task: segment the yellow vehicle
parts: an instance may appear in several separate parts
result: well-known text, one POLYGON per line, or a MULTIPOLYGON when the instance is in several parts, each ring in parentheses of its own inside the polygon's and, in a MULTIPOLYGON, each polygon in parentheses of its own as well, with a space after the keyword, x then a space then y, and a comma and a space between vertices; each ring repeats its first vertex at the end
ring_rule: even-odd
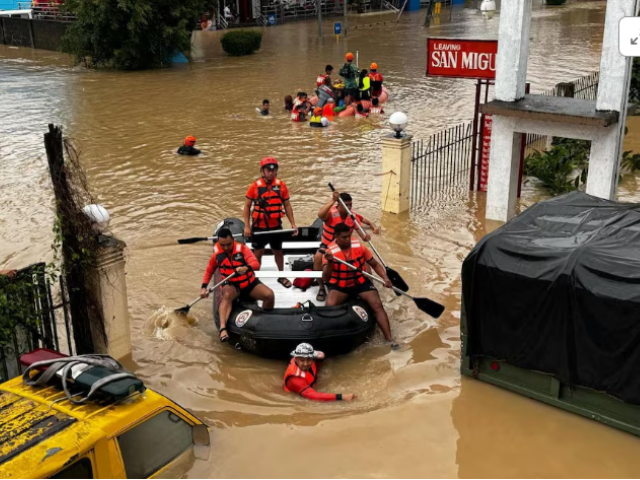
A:
POLYGON ((198 448, 203 448, 208 452, 209 436, 207 427, 193 415, 163 396, 143 387, 127 398, 115 402, 91 401, 80 404, 73 403, 58 382, 39 387, 26 385, 20 376, 0 385, 0 478, 155 478, 165 473, 180 460, 191 454, 198 448))

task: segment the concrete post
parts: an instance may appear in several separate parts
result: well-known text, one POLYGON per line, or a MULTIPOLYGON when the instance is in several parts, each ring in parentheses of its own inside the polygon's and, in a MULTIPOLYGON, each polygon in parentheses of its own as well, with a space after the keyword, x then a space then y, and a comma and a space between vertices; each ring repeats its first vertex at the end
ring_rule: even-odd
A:
POLYGON ((126 285, 124 249, 127 244, 113 237, 100 235, 100 248, 98 259, 99 285, 107 339, 107 346, 99 335, 93 334, 96 353, 108 354, 114 358, 119 359, 131 353, 131 337, 126 285))
POLYGON ((519 171, 519 165, 522 137, 521 133, 516 133, 515 129, 516 119, 502 116, 494 116, 492 122, 491 151, 489 170, 489 179, 486 206, 486 218, 505 222, 514 216, 517 198, 519 171))
POLYGON ((399 139, 395 138, 392 134, 382 139, 382 199, 381 203, 382 207, 382 211, 398 214, 409 210, 410 206, 410 184, 412 153, 411 146, 411 135, 406 135, 399 139))
POLYGON ((529 37, 531 17, 532 0, 511 0, 501 2, 499 32, 499 42, 496 63, 495 100, 511 102, 524 98, 526 87, 526 77, 529 49, 529 37))

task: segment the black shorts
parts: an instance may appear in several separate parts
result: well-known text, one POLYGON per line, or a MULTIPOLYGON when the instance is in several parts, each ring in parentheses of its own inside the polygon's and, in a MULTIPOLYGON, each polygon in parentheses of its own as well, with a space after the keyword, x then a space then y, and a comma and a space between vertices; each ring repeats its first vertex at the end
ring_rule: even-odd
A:
POLYGON ((230 283, 236 290, 239 294, 236 301, 243 302, 249 302, 254 300, 250 295, 254 288, 263 283, 259 279, 255 279, 254 281, 245 288, 241 289, 240 288, 238 283, 230 283))
POLYGON ((336 285, 328 284, 327 287, 330 290, 336 290, 340 292, 344 293, 350 296, 356 297, 363 293, 370 291, 376 290, 375 285, 369 280, 365 278, 364 282, 353 287, 343 288, 339 287, 336 285))
MULTIPOLYGON (((260 250, 265 248, 268 243, 272 250, 282 250, 283 237, 282 234, 276 234, 272 235, 267 234, 263 235, 252 237, 252 242, 251 244, 254 250, 260 250)), ((275 228, 253 228, 251 233, 282 230, 282 226, 275 228)))

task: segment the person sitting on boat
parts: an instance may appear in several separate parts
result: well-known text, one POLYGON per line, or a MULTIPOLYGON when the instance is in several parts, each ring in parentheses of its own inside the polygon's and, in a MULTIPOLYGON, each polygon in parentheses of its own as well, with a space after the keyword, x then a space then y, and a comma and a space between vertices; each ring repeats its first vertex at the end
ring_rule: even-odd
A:
POLYGON ((323 401, 350 401, 356 398, 355 394, 338 394, 317 392, 314 388, 317 380, 318 370, 318 366, 315 360, 322 361, 326 357, 322 351, 315 351, 311 345, 307 343, 300 343, 291 354, 292 358, 285 372, 283 383, 284 391, 296 393, 307 399, 323 401))
POLYGON ((310 119, 310 124, 309 122, 310 127, 321 128, 325 125, 322 124, 322 108, 318 106, 314 108, 313 115, 310 119))
POLYGON ((355 117, 356 118, 367 118, 369 113, 365 112, 363 105, 362 104, 362 103, 358 102, 356 106, 355 117))
POLYGON ((222 287, 222 299, 218 308, 220 323, 220 329, 219 333, 221 342, 226 342, 228 338, 226 324, 232 309, 233 302, 238 298, 242 301, 259 300, 263 302, 262 308, 266 311, 273 309, 275 297, 272 290, 255 277, 254 271, 259 270, 260 264, 249 247, 241 243, 236 242, 229 228, 221 228, 218 232, 218 241, 214 247, 213 252, 206 269, 202 282, 201 297, 205 298, 210 294, 207 290, 210 281, 216 269, 220 270, 221 277, 228 277, 235 271, 236 275, 229 279, 227 284, 222 287))
POLYGON ((383 91, 382 86, 384 78, 378 71, 378 66, 375 62, 370 65, 370 70, 369 76, 371 83, 371 93, 372 97, 380 97, 383 91))
POLYGON ((341 305, 351 297, 358 297, 368 303, 373 312, 386 340, 395 345, 391 333, 389 320, 377 290, 373 283, 360 272, 338 262, 334 262, 334 258, 340 259, 360 269, 364 269, 367 263, 384 282, 385 287, 391 288, 393 283, 388 279, 385 269, 373 256, 370 250, 357 240, 351 238, 351 229, 346 223, 340 223, 334 228, 335 240, 329 244, 325 251, 323 262, 323 281, 328 284, 329 292, 326 305, 331 306, 341 305))
MULTIPOLYGON (((278 170, 278 160, 273 157, 264 157, 259 164, 262 177, 251 184, 247 191, 244 209, 245 237, 250 238, 254 232, 276 232, 275 234, 260 235, 252 238, 252 245, 256 258, 260 263, 266 244, 270 245, 277 266, 280 271, 284 271, 284 257, 282 247, 282 236, 277 231, 282 229, 282 217, 286 215, 294 231, 293 236, 297 236, 298 232, 294 217, 287 186, 283 181, 277 178, 278 170)), ((292 284, 287 278, 281 278, 277 281, 286 288, 290 288, 292 284)))
POLYGON ((331 80, 328 76, 325 80, 325 84, 321 85, 318 89, 318 101, 316 106, 322 107, 329 101, 335 101, 335 95, 334 91, 331 86, 331 80))
POLYGON ((379 98, 375 97, 373 97, 371 101, 371 106, 369 110, 369 112, 370 116, 375 115, 373 116, 378 116, 384 113, 384 111, 382 107, 379 102, 379 98))
POLYGON ((198 155, 202 152, 195 148, 196 138, 190 135, 185 138, 184 143, 177 151, 178 154, 191 156, 198 155))
MULTIPOLYGON (((368 225, 375 234, 379 234, 380 230, 373 222, 352 210, 352 198, 350 193, 333 191, 331 200, 321 207, 318 213, 318 217, 324 222, 320 248, 316 253, 314 257, 314 270, 318 271, 322 270, 322 263, 324 252, 329 244, 334 241, 335 227, 341 223, 346 224, 350 229, 351 234, 355 229, 359 235, 364 241, 368 241, 372 238, 367 233, 364 238, 359 230, 356 229, 355 223, 339 200, 340 197, 344 203, 353 214, 361 225, 368 225)), ((317 302, 326 300, 326 291, 322 279, 318 279, 319 291, 316 297, 317 302)))
POLYGON ((326 65, 325 70, 325 74, 318 75, 316 82, 317 82, 317 85, 318 89, 321 85, 326 84, 327 77, 329 80, 329 85, 331 85, 331 81, 330 77, 331 73, 332 75, 333 69, 332 65, 326 65))

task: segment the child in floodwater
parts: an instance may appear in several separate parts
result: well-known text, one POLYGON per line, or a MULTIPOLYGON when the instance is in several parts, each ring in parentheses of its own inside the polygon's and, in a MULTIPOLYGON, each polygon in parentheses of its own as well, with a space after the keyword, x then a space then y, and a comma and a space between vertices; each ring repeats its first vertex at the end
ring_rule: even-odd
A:
POLYGON ((357 397, 353 394, 337 394, 317 392, 314 389, 317 379, 318 367, 315 360, 322 361, 325 357, 324 353, 319 351, 314 351, 313 347, 307 343, 300 343, 291 354, 292 358, 285 373, 283 383, 284 391, 296 393, 308 399, 323 401, 352 401, 357 397))
POLYGON ((202 152, 195 148, 196 138, 190 135, 185 138, 184 143, 177 151, 178 155, 182 155, 193 156, 198 155, 202 152))

